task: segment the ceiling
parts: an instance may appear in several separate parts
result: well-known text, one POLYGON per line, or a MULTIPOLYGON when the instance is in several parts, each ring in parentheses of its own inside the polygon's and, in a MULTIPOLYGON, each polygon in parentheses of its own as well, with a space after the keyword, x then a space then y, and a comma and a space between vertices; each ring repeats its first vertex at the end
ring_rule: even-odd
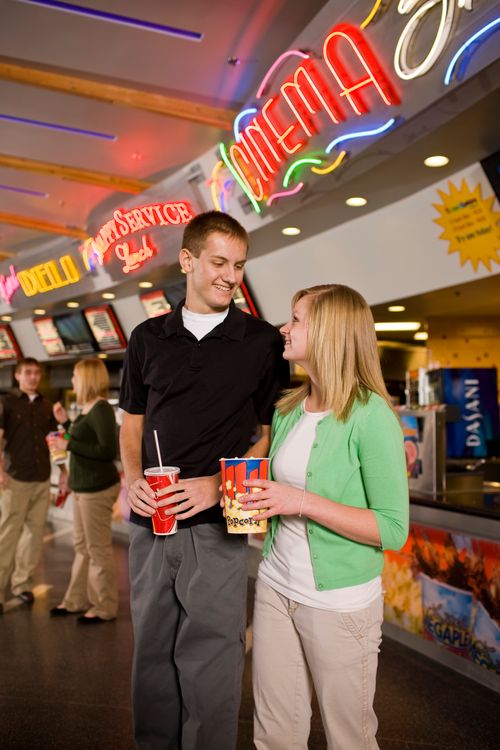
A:
POLYGON ((114 186, 129 185, 120 179, 155 182, 206 152, 226 134, 223 127, 182 119, 138 108, 146 95, 160 111, 172 102, 182 110, 184 104, 209 121, 214 113, 229 125, 237 109, 252 93, 272 63, 325 4, 324 0, 310 0, 306 3, 283 0, 218 0, 207 9, 206 0, 187 0, 179 4, 154 0, 114 0, 113 4, 95 0, 82 0, 77 4, 88 9, 111 11, 122 16, 202 33, 202 41, 193 41, 112 22, 39 6, 25 0, 0 0, 0 66, 16 71, 15 80, 0 76, 0 187, 0 250, 9 258, 49 240, 52 233, 41 232, 36 222, 82 228, 94 208, 114 195, 116 206, 124 197, 114 186), (112 97, 111 85, 134 90, 129 98, 134 106, 120 106, 104 101, 45 88, 55 78, 68 90, 82 92, 85 84, 93 96, 112 97), (115 136, 115 141, 4 120, 1 115, 39 121, 115 136), (87 171, 98 172, 111 179, 99 186, 62 178, 67 167, 87 171), (29 218, 28 226, 18 226, 5 220, 5 214, 29 218), (18 83, 19 68, 29 81, 43 82, 43 86, 18 83), (17 191, 34 191, 36 195, 17 191))
MULTIPOLYGON (((405 298, 395 298, 383 304, 371 307, 375 322, 383 322, 411 321, 420 322, 423 331, 426 327, 429 319, 461 317, 470 320, 474 318, 496 317, 500 320, 500 274, 494 275, 463 284, 456 285, 405 298), (389 312, 387 307, 395 305, 404 306, 405 310, 397 313, 389 312)), ((394 341, 401 341, 424 345, 426 342, 414 342, 413 337, 413 332, 380 332, 377 337, 394 341)))
MULTIPOLYGON (((0 0, 0 70, 22 70, 32 83, 21 83, 0 73, 0 259, 28 253, 58 234, 40 230, 42 223, 79 230, 100 206, 117 205, 208 151, 225 136, 235 111, 251 96, 271 65, 327 3, 323 0, 310 0, 306 3, 283 0, 218 0, 207 9, 206 0, 188 0, 177 4, 156 0, 113 0, 76 0, 83 8, 108 11, 139 20, 200 32, 204 38, 196 42, 113 22, 40 7, 29 0, 0 0), (115 136, 112 140, 6 121, 2 116, 30 119, 115 136), (68 93, 47 88, 56 73, 68 93), (6 215, 27 219, 25 227, 6 220, 6 215), (173 106, 191 119, 165 115, 173 106), (129 107, 111 102, 128 95, 129 107), (93 178, 97 185, 80 181, 93 178)), ((252 233, 252 255, 257 256, 297 240, 281 236, 282 227, 289 224, 301 226, 300 240, 391 203, 500 149, 498 114, 500 110, 500 59, 463 85, 454 89, 435 106, 404 123, 390 138, 378 140, 348 167, 325 178, 313 199, 290 210, 278 208, 273 221, 252 233), (444 151, 450 158, 449 165, 439 171, 422 166, 425 156, 444 151), (369 198, 365 208, 347 208, 345 198, 360 194, 369 198)), ((499 276, 467 284, 471 295, 460 286, 404 300, 408 314, 423 320, 430 315, 498 314, 499 276)), ((374 308, 376 320, 387 317, 385 304, 374 308)))

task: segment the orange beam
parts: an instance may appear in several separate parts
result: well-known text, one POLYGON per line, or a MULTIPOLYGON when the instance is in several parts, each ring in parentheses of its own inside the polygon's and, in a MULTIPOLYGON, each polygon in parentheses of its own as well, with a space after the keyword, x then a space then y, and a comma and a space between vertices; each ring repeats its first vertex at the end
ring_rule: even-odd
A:
POLYGON ((139 180, 73 167, 28 159, 0 153, 0 166, 15 169, 49 175, 68 180, 102 187, 111 190, 136 194, 140 194, 149 188, 153 183, 143 180, 139 180))
POLYGON ((36 231, 40 231, 44 232, 82 239, 87 239, 88 233, 83 228, 69 227, 25 216, 3 212, 0 212, 0 222, 17 226, 36 231))
POLYGON ((23 64, 6 57, 0 59, 0 78, 18 83, 45 88, 63 93, 85 97, 112 104, 145 110, 150 112, 227 130, 231 130, 236 111, 219 108, 131 88, 101 82, 96 80, 77 77, 58 72, 49 71, 23 64))

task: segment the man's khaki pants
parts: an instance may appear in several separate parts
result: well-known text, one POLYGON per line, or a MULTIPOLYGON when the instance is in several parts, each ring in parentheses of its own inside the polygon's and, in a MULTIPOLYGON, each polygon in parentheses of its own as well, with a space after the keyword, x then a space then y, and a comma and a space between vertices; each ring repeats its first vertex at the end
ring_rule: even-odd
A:
POLYGON ((329 750, 377 750, 378 746, 375 737, 377 721, 373 708, 378 654, 381 637, 383 601, 381 596, 363 610, 347 613, 341 613, 314 608, 289 600, 258 579, 253 622, 253 684, 255 705, 254 738, 256 750, 307 750, 310 729, 312 686, 316 691, 329 750))
POLYGON ((90 493, 74 493, 73 510, 73 540, 75 552, 70 581, 62 602, 63 606, 70 611, 79 611, 86 610, 90 615, 99 617, 105 620, 110 620, 116 618, 118 607, 118 594, 113 554, 111 529, 112 509, 120 490, 118 483, 102 491, 90 493))
POLYGON ((31 591, 34 585, 33 576, 41 552, 43 533, 50 501, 50 481, 40 482, 30 482, 18 481, 9 476, 7 488, 3 490, 0 503, 1 507, 0 524, 0 602, 3 603, 9 575, 12 570, 11 583, 12 594, 17 595, 25 591, 31 591))

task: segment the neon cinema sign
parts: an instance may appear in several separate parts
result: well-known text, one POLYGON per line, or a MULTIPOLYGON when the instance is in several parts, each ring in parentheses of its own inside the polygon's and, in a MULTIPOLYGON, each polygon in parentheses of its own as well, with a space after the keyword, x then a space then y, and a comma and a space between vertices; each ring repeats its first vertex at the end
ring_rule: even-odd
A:
MULTIPOLYGON (((277 174, 284 165, 304 148, 310 139, 320 131, 321 125, 318 115, 326 116, 328 124, 337 125, 352 114, 359 116, 370 113, 372 97, 389 107, 400 104, 399 96, 379 60, 359 29, 349 24, 341 24, 334 27, 324 41, 322 60, 327 69, 327 74, 306 53, 298 52, 300 61, 291 76, 282 82, 277 95, 269 96, 259 111, 226 151, 224 144, 219 145, 222 160, 249 198, 255 210, 260 213, 260 203, 278 197, 271 194, 277 174)), ((267 90, 267 83, 277 65, 284 59, 283 55, 273 67, 260 86, 257 96, 263 96, 267 90)), ((321 158, 296 161, 297 167, 310 162, 317 167, 323 164, 321 158)))
MULTIPOLYGON (((352 146, 339 145, 361 138, 371 138, 392 129, 398 123, 392 109, 401 103, 399 95, 387 71, 368 41, 364 30, 377 20, 382 6, 381 0, 375 0, 373 7, 359 26, 343 23, 334 26, 324 40, 320 57, 304 50, 288 50, 275 60, 255 94, 260 107, 247 107, 234 120, 234 141, 227 146, 222 142, 219 147, 220 159, 214 167, 210 181, 213 203, 217 209, 224 210, 235 181, 247 196, 255 211, 260 214, 263 204, 270 206, 275 200, 297 194, 306 184, 299 176, 306 164, 314 174, 323 175, 333 172, 344 163, 352 146), (346 131, 330 141, 326 147, 305 156, 301 153, 313 137, 325 129, 329 132, 347 120, 368 115, 386 107, 391 108, 378 124, 346 131), (292 60, 296 62, 294 72, 277 86, 273 83, 278 71, 292 60), (232 181, 223 175, 224 167, 231 173, 232 181)), ((473 0, 399 0, 397 14, 410 17, 396 43, 391 74, 405 81, 416 80, 431 70, 447 48, 460 11, 472 11, 473 0), (437 26, 424 57, 417 63, 412 58, 414 43, 430 11, 437 9, 441 12, 435 16, 437 26)), ((460 81, 467 65, 478 44, 500 28, 500 17, 480 29, 465 42, 449 63, 444 80, 448 86, 453 75, 460 81)))
POLYGON ((85 266, 88 271, 94 270, 97 265, 102 265, 111 258, 109 251, 113 246, 115 256, 122 262, 122 272, 127 273, 137 270, 158 252, 148 235, 142 236, 140 246, 130 239, 130 235, 148 228, 186 224, 194 217, 195 213, 188 201, 175 201, 177 202, 157 203, 134 208, 127 211, 120 209, 114 211, 113 218, 101 226, 94 238, 90 237, 80 245, 79 249, 85 266))

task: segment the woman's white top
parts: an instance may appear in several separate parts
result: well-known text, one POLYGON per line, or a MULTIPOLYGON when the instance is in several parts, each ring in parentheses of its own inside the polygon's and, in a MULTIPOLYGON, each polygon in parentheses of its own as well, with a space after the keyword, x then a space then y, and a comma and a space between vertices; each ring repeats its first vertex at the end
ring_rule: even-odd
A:
POLYGON ((200 340, 222 322, 228 316, 229 308, 220 313, 210 314, 205 314, 195 313, 183 307, 182 310, 183 325, 188 330, 199 340, 200 340))
MULTIPOLYGON (((309 546, 307 538, 307 519, 289 515, 280 516, 280 522, 268 556, 259 565, 258 578, 289 599, 316 608, 344 612, 350 612, 365 608, 383 592, 380 575, 366 583, 338 589, 318 591, 315 586, 309 546)), ((273 459, 272 468, 274 479, 301 489, 305 487, 306 471, 310 453, 315 438, 317 423, 331 412, 309 412, 304 409, 304 415, 291 431, 273 459)))

